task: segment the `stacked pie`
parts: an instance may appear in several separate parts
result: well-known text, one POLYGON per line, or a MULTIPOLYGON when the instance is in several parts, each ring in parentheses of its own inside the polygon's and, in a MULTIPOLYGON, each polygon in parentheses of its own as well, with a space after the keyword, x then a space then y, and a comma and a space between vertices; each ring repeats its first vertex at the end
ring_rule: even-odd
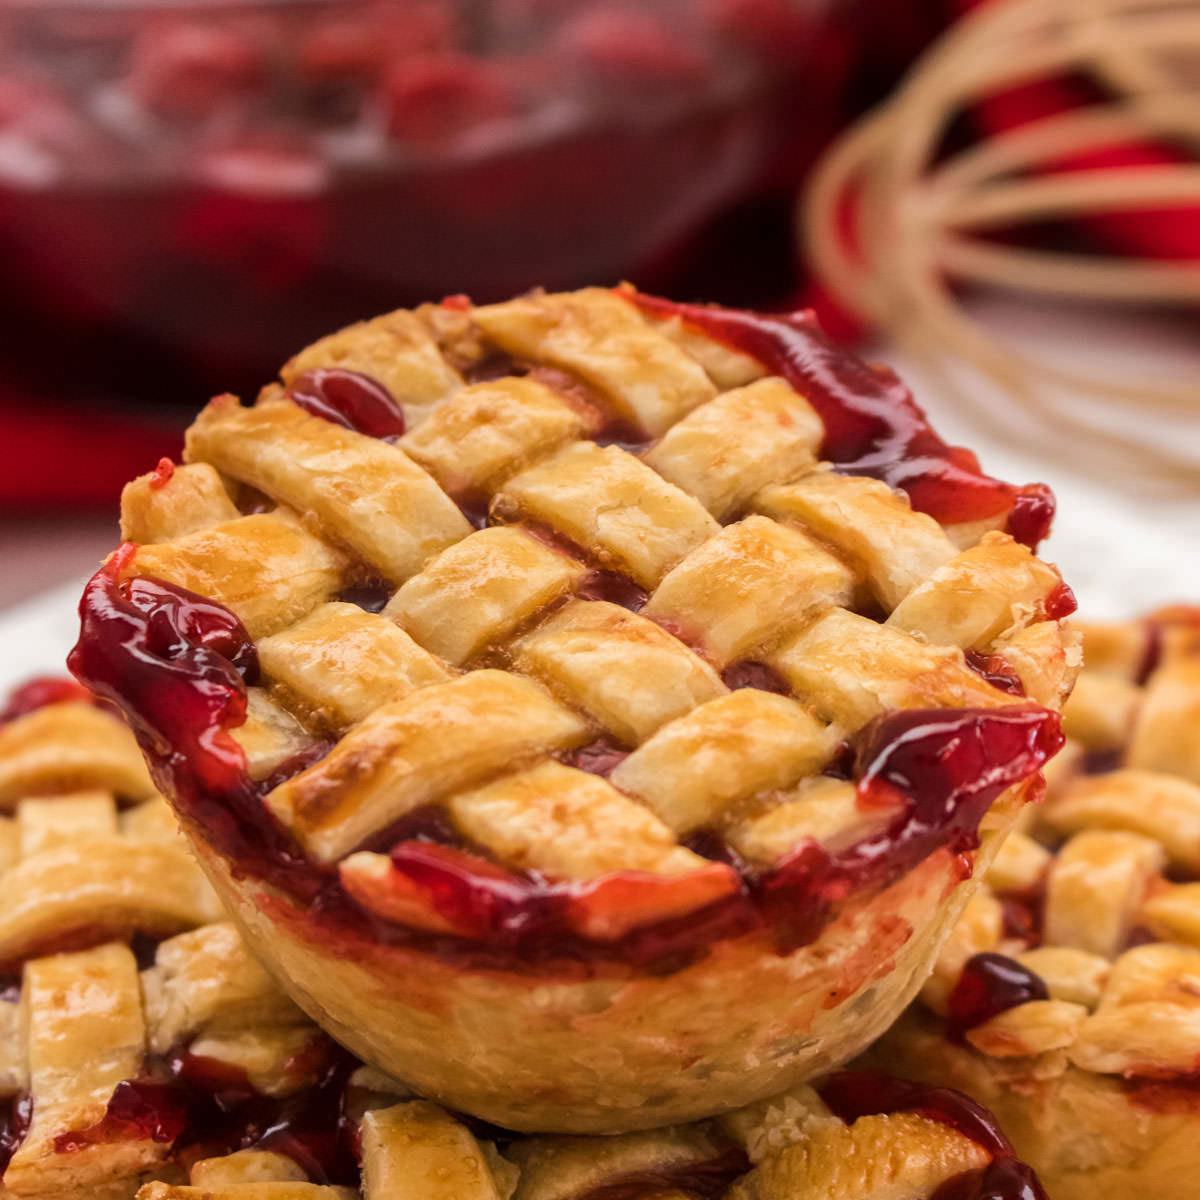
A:
POLYGON ((606 1138, 516 1135, 456 1117, 340 1049, 283 994, 253 957, 191 861, 166 805, 154 794, 127 729, 67 681, 41 681, 17 694, 0 724, 0 778, 3 788, 0 933, 6 953, 0 1005, 0 1195, 15 1200, 396 1200, 697 1200, 781 1200, 877 1194, 922 1200, 1002 1187, 1014 1198, 1040 1195, 1034 1178, 986 1112, 956 1092, 904 1083, 873 1072, 844 1072, 716 1120, 606 1138))
POLYGON ((806 314, 777 317, 659 300, 627 289, 531 295, 481 307, 460 296, 349 327, 301 351, 249 406, 228 395, 212 401, 189 431, 184 465, 168 462, 125 488, 121 545, 87 587, 72 671, 124 714, 233 921, 294 1002, 343 1046, 433 1101, 517 1131, 629 1132, 728 1112, 835 1069, 882 1032, 920 987, 943 940, 1061 740, 1058 711, 1078 665, 1078 647, 1060 623, 1075 606, 1057 571, 1034 553, 1054 510, 1044 486, 1013 487, 984 475, 972 453, 943 443, 897 377, 833 349, 806 314))
POLYGON ((1006 842, 942 951, 920 1000, 870 1053, 873 1061, 967 1093, 994 1109, 1019 1150, 1038 1170, 1055 1200, 1104 1200, 1142 1193, 1166 1200, 1194 1196, 1200 1149, 1200 783, 1200 609, 1176 608, 1128 625, 1083 625, 1087 666, 1066 711, 1067 747, 1051 767, 1047 800, 1006 842))

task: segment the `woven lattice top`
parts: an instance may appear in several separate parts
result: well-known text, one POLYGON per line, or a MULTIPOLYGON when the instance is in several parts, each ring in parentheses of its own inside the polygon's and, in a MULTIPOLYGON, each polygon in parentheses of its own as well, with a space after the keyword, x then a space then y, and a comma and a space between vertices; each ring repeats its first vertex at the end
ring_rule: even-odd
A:
MULTIPOLYGON (((818 380, 848 370, 840 359, 798 365, 789 382, 755 341, 750 354, 700 328, 707 310, 671 310, 630 292, 593 290, 473 307, 463 299, 381 317, 330 336, 299 354, 249 408, 227 395, 211 402, 188 433, 186 465, 145 476, 126 487, 122 520, 127 546, 107 569, 126 599, 85 602, 84 652, 90 643, 88 616, 129 606, 129 579, 159 580, 215 601, 238 617, 253 646, 246 722, 227 721, 272 817, 318 869, 334 869, 354 900, 380 917, 437 933, 479 934, 470 916, 434 904, 417 874, 461 855, 522 877, 589 885, 621 870, 640 876, 619 905, 575 897, 567 922, 581 937, 615 940, 640 923, 708 905, 744 886, 731 859, 769 870, 802 843, 845 844, 887 825, 887 809, 863 813, 845 769, 846 749, 875 718, 896 710, 998 710, 1059 704, 1074 668, 1056 620, 1071 608, 1057 572, 1014 538, 1041 495, 995 483, 937 440, 892 377, 851 363, 868 412, 854 441, 818 380), (416 866, 389 849, 420 834, 416 866), (447 851, 430 867, 431 843, 447 851)), ((75 670, 124 704, 161 767, 164 737, 127 671, 90 669, 77 654, 75 670)), ((827 354, 812 328, 794 318, 775 331, 827 354)), ((159 602, 145 589, 132 605, 144 615, 159 602)))
POLYGON ((988 989, 978 976, 1003 977, 992 1009, 985 1003, 960 1032, 980 1052, 995 1059, 1046 1056, 1045 1078, 1069 1065, 1092 1073, 1159 1079, 1195 1075, 1200 1008, 1200 760, 1195 733, 1200 714, 1200 610, 1175 609, 1131 625, 1084 625, 1087 663, 1064 715, 1069 744, 1049 773, 1046 805, 1031 812, 1032 823, 1006 843, 947 946, 922 996, 926 1006, 962 1025, 963 998, 988 989))

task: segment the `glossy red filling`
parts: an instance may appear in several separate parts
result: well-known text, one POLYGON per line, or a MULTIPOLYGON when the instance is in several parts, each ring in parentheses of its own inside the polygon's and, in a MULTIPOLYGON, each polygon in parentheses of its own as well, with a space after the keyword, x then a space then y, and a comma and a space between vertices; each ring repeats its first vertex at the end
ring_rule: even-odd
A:
POLYGON ((288 389, 289 397, 303 409, 313 415, 363 434, 379 438, 397 438, 405 434, 406 422, 402 406, 384 385, 369 375, 341 368, 320 368, 305 373, 295 380, 288 389))
POLYGON ((972 956, 965 965, 949 997, 947 1023, 951 1036, 962 1039, 966 1032, 1010 1009, 1030 1001, 1049 999, 1048 987, 1041 977, 1014 959, 998 953, 984 952, 972 956))
POLYGON ((946 1181, 935 1190, 929 1200, 1046 1200, 1046 1195, 1036 1174, 1030 1166, 1014 1158, 997 1159, 986 1167, 964 1173, 946 1181))
POLYGON ((59 1135, 55 1140, 55 1150, 59 1153, 74 1153, 88 1146, 128 1140, 148 1140, 160 1143, 174 1143, 186 1126, 188 1107, 178 1089, 169 1083, 142 1079, 121 1081, 117 1086, 100 1121, 88 1128, 59 1135))
POLYGON ((679 303, 622 289, 618 293, 652 317, 675 317, 708 336, 759 361, 767 371, 788 381, 815 409, 826 428, 820 456, 845 473, 878 478, 907 493, 915 510, 930 514, 942 524, 973 522, 1004 516, 1007 532, 1032 549, 1048 535, 1056 506, 1051 491, 1041 483, 1019 488, 984 475, 975 455, 967 449, 948 445, 935 432, 910 392, 890 369, 867 365, 828 340, 811 312, 764 314, 715 306, 679 303))
POLYGON ((981 1146, 994 1159, 988 1166, 948 1179, 934 1192, 931 1200, 1047 1200, 1034 1171, 1016 1158, 1015 1151, 991 1113, 965 1095, 955 1090, 897 1079, 879 1071, 842 1071, 830 1077, 818 1089, 820 1096, 837 1117, 850 1124, 864 1116, 912 1113, 951 1127, 981 1146))
POLYGON ((33 1106, 32 1097, 27 1094, 21 1094, 0 1102, 0 1180, 7 1169, 12 1157, 23 1141, 32 1121, 33 1106))
POLYGON ((1040 886, 1035 891, 1003 894, 998 896, 1001 905, 1004 935, 1006 939, 1018 940, 1028 949, 1041 945, 1043 938, 1044 894, 1040 886))
MULTIPOLYGON (((344 1094, 348 1078, 360 1063, 327 1039, 315 1037, 313 1053, 321 1070, 316 1084, 279 1099, 258 1093, 241 1068, 179 1050, 161 1058, 150 1057, 144 1077, 119 1082, 101 1119, 89 1128, 59 1135, 54 1142, 57 1153, 75 1153, 91 1145, 132 1139, 170 1145, 169 1158, 185 1167, 199 1159, 251 1148, 276 1151, 295 1160, 316 1183, 358 1185, 358 1171, 352 1148, 353 1131, 345 1113, 344 1094)), ((28 1125, 28 1117, 13 1137, 18 1145, 28 1125)))
MULTIPOLYGON (((623 903, 636 894, 643 909, 654 910, 656 897, 671 897, 681 880, 624 872, 579 884, 557 882, 500 867, 461 847, 420 838, 401 841, 391 850, 393 869, 415 882, 460 935, 449 938, 371 918, 345 894, 335 871, 313 865, 268 814, 261 799, 287 772, 255 785, 248 777, 241 749, 228 732, 245 721, 245 685, 258 671, 254 649, 237 618, 219 605, 169 584, 144 578, 118 581, 125 552, 119 552, 89 583, 80 606, 83 633, 68 662, 79 680, 122 706, 161 783, 185 821, 195 822, 207 843, 229 860, 235 873, 269 882, 306 910, 296 918, 373 941, 419 946, 480 961, 498 953, 507 966, 561 958, 621 960, 664 970, 695 958, 714 940, 772 923, 784 949, 811 942, 849 895, 889 885, 937 849, 960 855, 977 845, 977 825, 990 804, 1005 789, 1034 775, 1061 744, 1058 715, 1030 705, 988 710, 906 711, 872 721, 854 740, 860 806, 896 813, 882 831, 837 849, 806 842, 776 868, 757 874, 733 872, 724 897, 679 917, 648 924, 610 942, 580 935, 578 914, 623 903)), ((286 768, 298 772, 313 756, 308 755, 286 768)))
POLYGON ((1063 742, 1058 715, 1031 705, 987 710, 898 711, 876 718, 854 740, 856 755, 854 770, 860 808, 899 811, 882 830, 835 852, 812 841, 799 846, 761 881, 764 898, 781 928, 789 928, 795 945, 811 941, 827 921, 834 904, 857 892, 886 887, 937 850, 945 848, 960 855, 978 846, 978 824, 994 800, 1010 786, 1035 775, 1063 742))
POLYGON ((964 655, 966 664, 994 687, 1015 696, 1022 696, 1026 695, 1024 685, 1018 674, 1001 655, 987 655, 974 650, 967 650, 964 655))
POLYGON ((355 1131, 345 1108, 345 1087, 350 1076, 360 1063, 331 1042, 324 1043, 328 1064, 315 1087, 303 1089, 288 1097, 275 1098, 254 1094, 247 1102, 228 1107, 209 1101, 203 1088, 193 1089, 185 1147, 176 1153, 188 1161, 247 1148, 275 1151, 296 1161, 313 1182, 357 1186, 359 1179, 353 1145, 355 1131))
POLYGON ((76 681, 68 678, 45 676, 30 680, 13 691, 10 695, 7 703, 0 712, 0 727, 44 707, 67 702, 96 703, 96 698, 76 681))
POLYGON ((1062 620, 1074 614, 1078 608, 1077 601, 1071 588, 1064 582, 1060 581, 1047 595, 1042 602, 1042 614, 1044 619, 1053 620, 1062 620))

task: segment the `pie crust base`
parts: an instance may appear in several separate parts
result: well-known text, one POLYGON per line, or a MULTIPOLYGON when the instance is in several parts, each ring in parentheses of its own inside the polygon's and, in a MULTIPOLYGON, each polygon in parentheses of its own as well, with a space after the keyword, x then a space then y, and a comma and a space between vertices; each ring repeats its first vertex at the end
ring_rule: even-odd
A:
MULTIPOLYGON (((854 1057, 889 1026, 920 989, 942 942, 974 890, 955 857, 941 850, 892 886, 848 907, 812 944, 780 956, 767 931, 719 942, 701 962, 664 977, 614 968, 575 983, 563 974, 540 980, 525 973, 468 969, 421 952, 366 944, 334 950, 293 904, 250 879, 235 877, 224 860, 194 838, 201 864, 247 940, 296 1003, 351 1051, 443 1104, 515 1130, 584 1133, 647 1129, 739 1108, 833 1069, 854 1057)), ((1004 837, 999 827, 984 835, 976 857, 976 874, 985 869, 1004 837)))

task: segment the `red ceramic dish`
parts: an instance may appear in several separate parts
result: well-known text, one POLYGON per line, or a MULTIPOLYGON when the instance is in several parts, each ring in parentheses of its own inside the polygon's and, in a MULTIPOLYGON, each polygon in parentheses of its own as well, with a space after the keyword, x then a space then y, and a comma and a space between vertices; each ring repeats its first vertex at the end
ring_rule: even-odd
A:
POLYGON ((806 91, 787 102, 830 113, 847 55, 827 53, 826 3, 792 6, 780 0, 695 4, 663 0, 651 4, 438 0, 223 0, 215 4, 59 2, 7 5, 0 17, 0 359, 8 379, 85 397, 104 391, 162 402, 155 376, 189 377, 193 405, 220 387, 250 387, 300 343, 349 320, 460 287, 492 299, 527 288, 642 275, 761 175, 770 145, 778 78, 811 58, 831 65, 800 72, 806 91), (69 336, 74 350, 67 363, 59 350, 69 336))

